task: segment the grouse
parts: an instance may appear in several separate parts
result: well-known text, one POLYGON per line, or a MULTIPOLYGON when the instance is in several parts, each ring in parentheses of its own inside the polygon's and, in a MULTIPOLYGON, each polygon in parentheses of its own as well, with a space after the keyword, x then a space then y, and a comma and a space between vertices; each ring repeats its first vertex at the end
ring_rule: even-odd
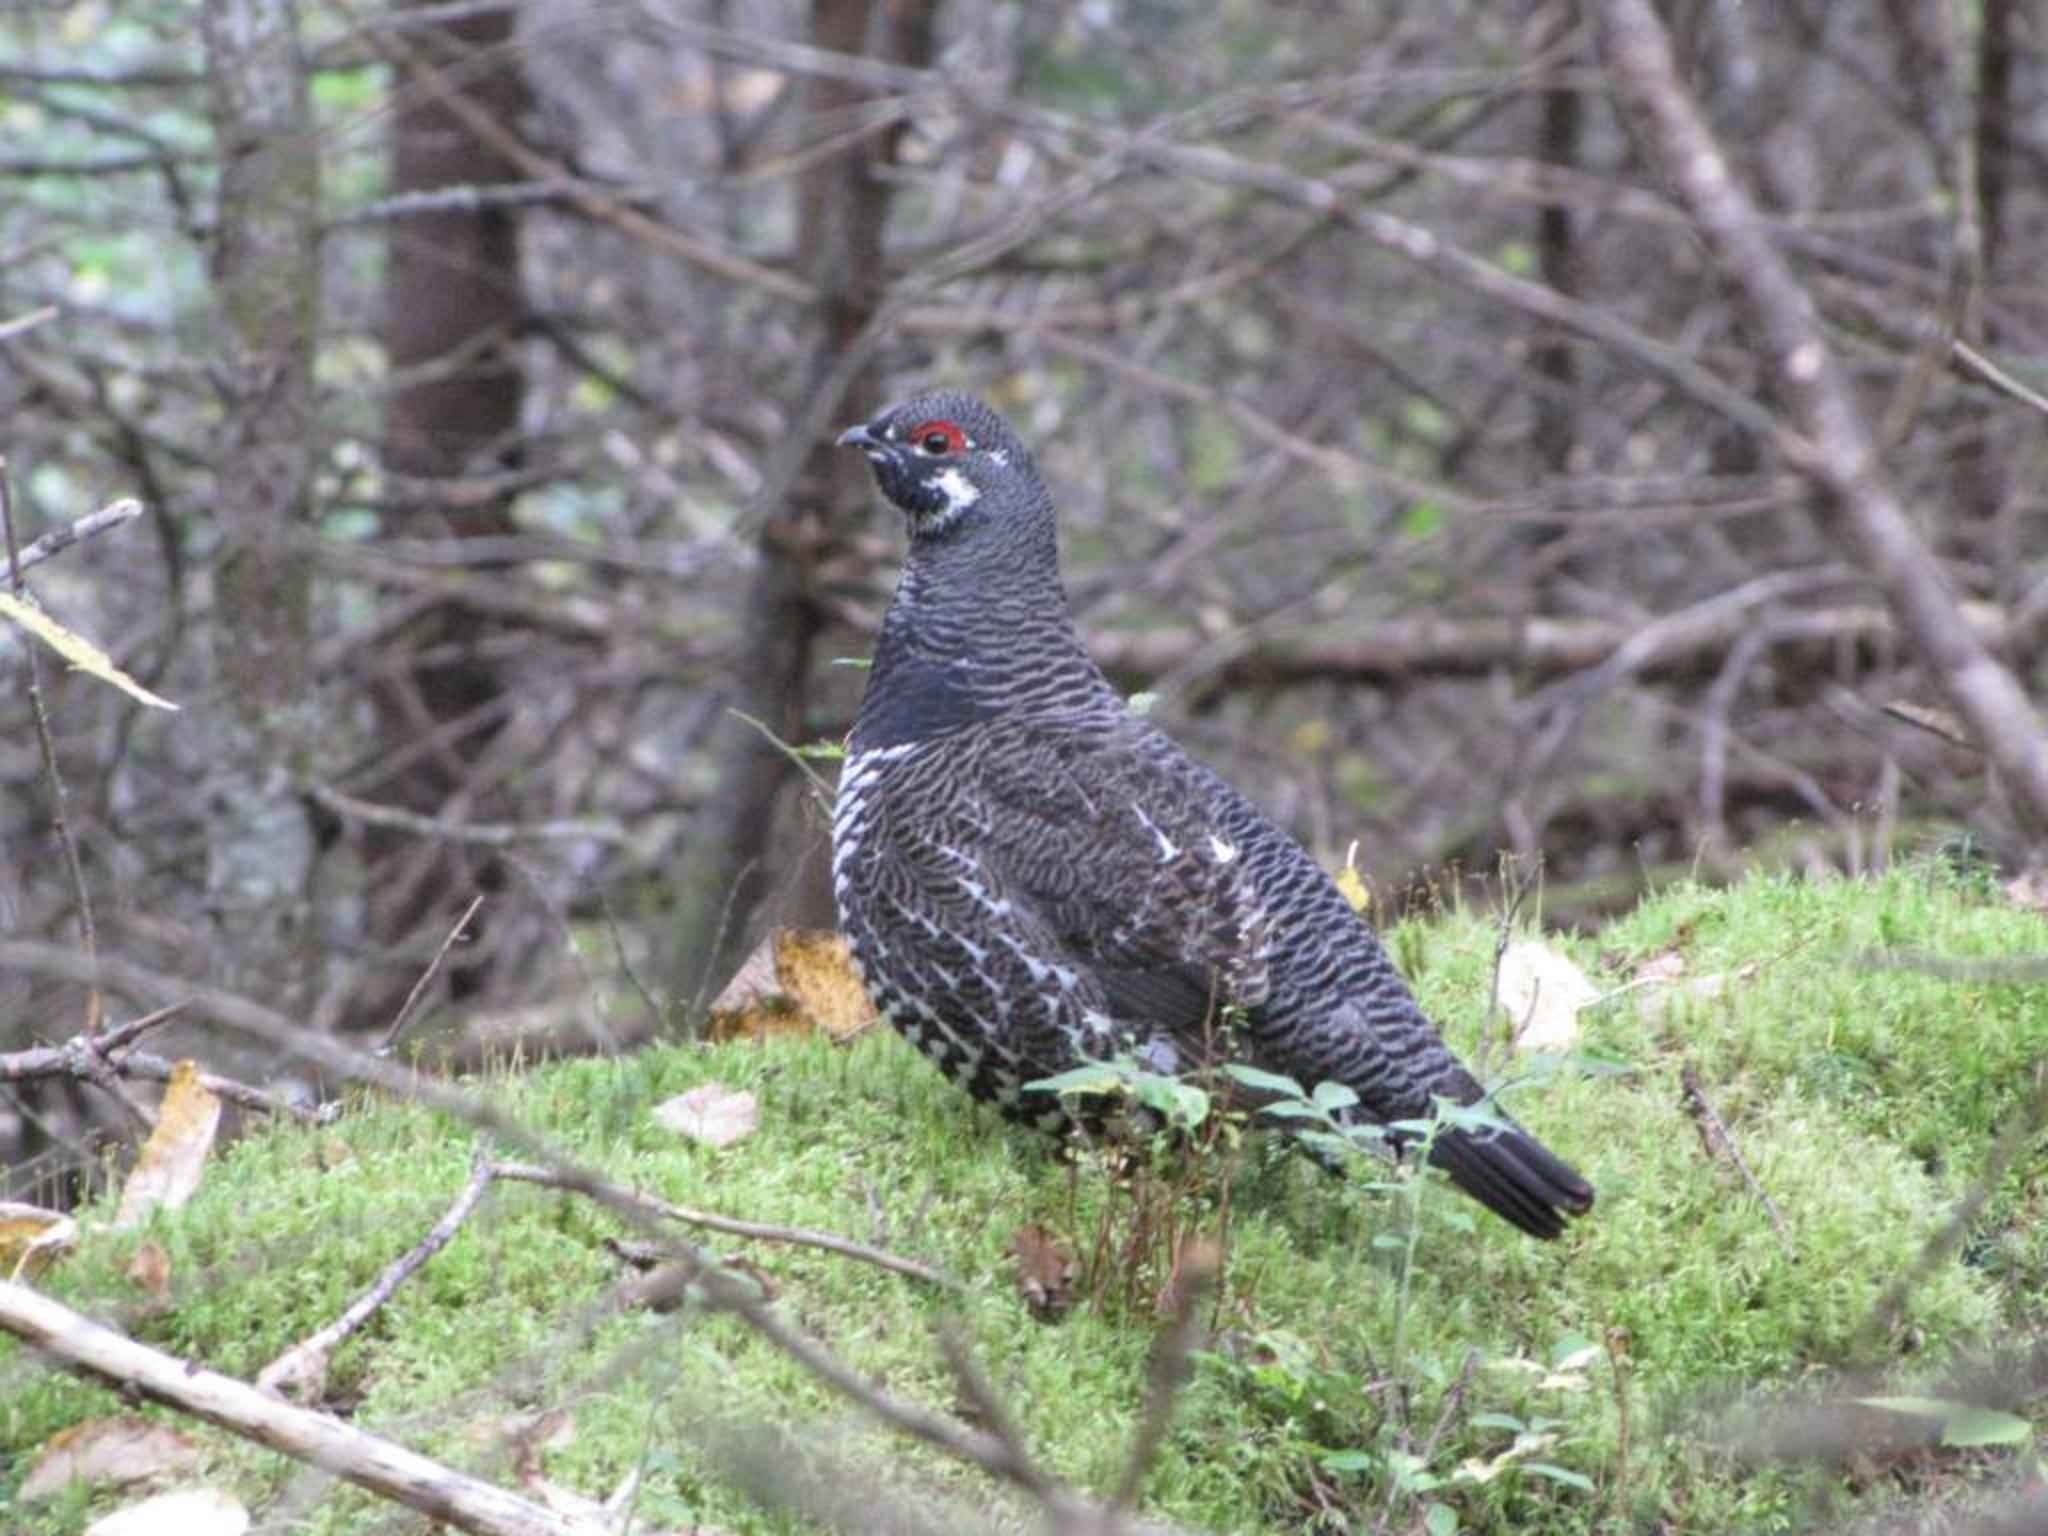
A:
MULTIPOLYGON (((1425 1016, 1374 934, 1308 854, 1240 794, 1129 709, 1082 646, 1059 578, 1053 504, 1028 450, 997 413, 970 395, 920 394, 841 434, 838 444, 861 448, 885 497, 908 516, 910 545, 849 740, 832 821, 832 875, 840 925, 877 1010, 955 1082, 1014 1117, 1057 1131, 1067 1119, 1056 1098, 1026 1086, 1085 1063, 1127 1055, 1161 1073, 1214 1063, 1218 1017, 1228 1018, 1231 1056, 1309 1086, 1334 1081, 1356 1092, 1358 1115, 1377 1124, 1429 1117, 1435 1095, 1469 1106, 1484 1093, 1425 1016)), ((1430 1153, 1459 1187, 1526 1232, 1549 1239, 1593 1204, 1593 1188, 1528 1133, 1500 1116, 1498 1126, 1448 1127, 1430 1153)))

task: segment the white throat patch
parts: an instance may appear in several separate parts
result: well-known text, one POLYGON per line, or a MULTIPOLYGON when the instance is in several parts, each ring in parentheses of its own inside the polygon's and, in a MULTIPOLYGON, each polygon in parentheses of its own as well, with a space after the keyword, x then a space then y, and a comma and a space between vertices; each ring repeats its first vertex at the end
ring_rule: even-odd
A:
POLYGON ((936 477, 934 483, 946 497, 947 505, 941 518, 949 520, 978 502, 981 492, 956 468, 948 468, 936 477))

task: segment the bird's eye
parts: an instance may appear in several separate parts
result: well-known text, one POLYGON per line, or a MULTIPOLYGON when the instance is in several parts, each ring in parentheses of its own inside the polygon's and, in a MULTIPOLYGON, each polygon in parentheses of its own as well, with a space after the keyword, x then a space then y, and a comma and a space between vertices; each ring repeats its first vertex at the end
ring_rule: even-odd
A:
POLYGON ((935 420, 920 424, 909 434, 910 438, 925 455, 937 457, 960 453, 966 448, 965 434, 952 422, 935 420))

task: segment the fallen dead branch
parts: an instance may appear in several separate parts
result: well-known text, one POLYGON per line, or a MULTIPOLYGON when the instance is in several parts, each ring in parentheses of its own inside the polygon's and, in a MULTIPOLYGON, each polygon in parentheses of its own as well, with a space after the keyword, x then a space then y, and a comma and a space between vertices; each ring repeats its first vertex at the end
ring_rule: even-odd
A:
POLYGON ((374 1283, 334 1321, 281 1354, 257 1375, 258 1389, 315 1402, 324 1389, 328 1363, 335 1348, 357 1330, 397 1291, 398 1287, 450 1241, 479 1202, 491 1180, 491 1164, 479 1159, 461 1193, 443 1216, 416 1245, 385 1268, 374 1283))
MULTIPOLYGON (((150 1117, 115 1087, 115 1078, 168 1083, 176 1066, 171 1060, 132 1047, 142 1034, 182 1013, 188 1005, 179 1001, 96 1035, 81 1033, 60 1044, 0 1054, 0 1082, 21 1082, 57 1076, 92 1082, 113 1094, 119 1103, 139 1115, 146 1129, 150 1117)), ((209 1072, 200 1072, 197 1082, 219 1097, 240 1107, 316 1124, 327 1116, 320 1110, 302 1106, 242 1082, 209 1072)))
POLYGON ((0 1281, 0 1327, 75 1373, 100 1379, 118 1390, 135 1393, 312 1464, 432 1519, 484 1536, 609 1536, 608 1527, 565 1517, 334 1418, 290 1405, 244 1382, 144 1345, 19 1283, 0 1281))

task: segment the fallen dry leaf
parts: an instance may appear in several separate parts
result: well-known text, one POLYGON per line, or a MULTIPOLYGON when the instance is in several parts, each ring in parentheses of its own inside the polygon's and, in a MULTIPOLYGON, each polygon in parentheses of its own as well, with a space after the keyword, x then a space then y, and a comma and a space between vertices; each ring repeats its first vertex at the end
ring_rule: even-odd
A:
POLYGON ((715 1041, 822 1032, 836 1040, 846 1040, 873 1026, 878 1018, 854 968, 845 938, 829 930, 777 929, 748 957, 711 1006, 706 1034, 715 1041))
POLYGON ((176 1210, 189 1200, 202 1181, 205 1163, 217 1132, 222 1111, 221 1100, 200 1082, 197 1064, 188 1059, 176 1063, 158 1114, 158 1122, 124 1187, 115 1227, 122 1228, 138 1225, 158 1206, 176 1210))
POLYGON ((200 1488, 165 1493, 114 1511, 86 1526, 84 1536, 191 1536, 240 1536, 251 1527, 249 1512, 233 1494, 222 1489, 200 1488))
POLYGON ((1074 1285, 1079 1275, 1079 1265, 1052 1233, 1037 1224, 1028 1224, 1015 1230, 1008 1245, 1017 1263, 1017 1288, 1034 1316, 1043 1321, 1055 1320, 1072 1306, 1074 1285))
POLYGON ((38 1275, 55 1259, 76 1246, 77 1223, 67 1215, 25 1203, 0 1201, 0 1275, 13 1280, 38 1275))
POLYGON ((710 1082, 663 1102, 653 1110, 658 1123, 684 1137, 714 1147, 724 1147, 753 1134, 758 1127, 758 1105, 752 1092, 732 1090, 717 1082, 710 1082))
POLYGON ((1666 949, 1644 959, 1631 972, 1631 982, 1644 985, 1655 985, 1673 983, 1686 973, 1687 964, 1683 955, 1675 949, 1666 949))
POLYGON ((1496 1000, 1512 1023, 1516 1048, 1539 1051, 1568 1050, 1580 1037, 1578 1011, 1597 1000, 1601 993, 1571 959, 1539 940, 1521 940, 1509 945, 1500 958, 1496 1000))
POLYGON ((170 1262, 168 1254, 161 1244, 151 1240, 143 1243, 137 1250, 125 1272, 128 1279, 152 1298, 161 1300, 167 1297, 170 1283, 170 1262))
POLYGON ((2005 883, 2002 889, 2008 900, 2021 909, 2048 914, 2048 869, 2034 867, 2005 883))
POLYGON ((74 1480, 92 1484, 126 1484, 191 1465, 200 1457, 196 1445, 176 1430, 136 1415, 117 1415, 89 1420, 59 1432, 43 1443, 17 1494, 23 1500, 43 1498, 61 1491, 74 1480))
POLYGON ((61 625, 24 599, 0 592, 0 615, 34 635, 59 654, 75 669, 100 678, 149 707, 175 712, 179 706, 150 692, 115 665, 107 653, 92 642, 61 625))

